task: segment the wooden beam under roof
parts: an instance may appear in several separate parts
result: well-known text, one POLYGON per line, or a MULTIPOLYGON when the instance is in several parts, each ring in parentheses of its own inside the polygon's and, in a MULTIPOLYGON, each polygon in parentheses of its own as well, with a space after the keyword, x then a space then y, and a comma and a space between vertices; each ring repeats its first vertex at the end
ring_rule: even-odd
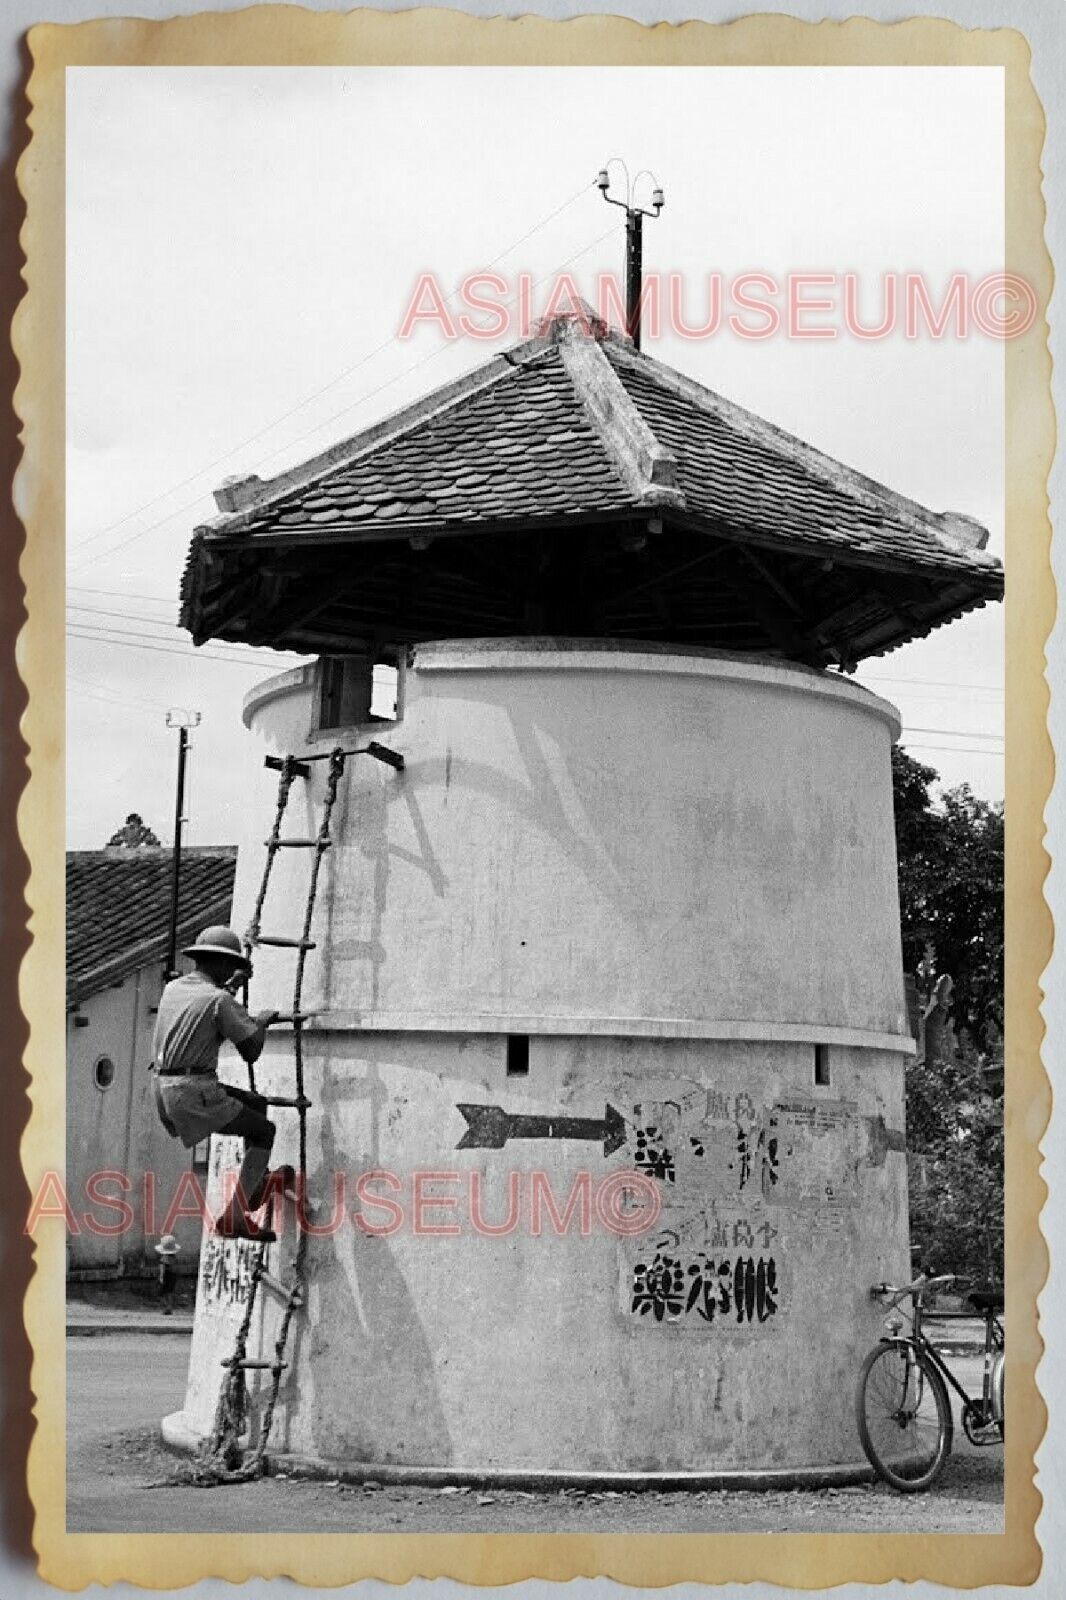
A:
POLYGON ((667 584, 679 577, 689 574, 713 561, 721 555, 723 547, 718 541, 712 541, 708 548, 691 558, 661 570, 650 577, 604 597, 604 605, 606 609, 619 605, 632 598, 645 594, 659 586, 667 584))
POLYGON ((740 545, 733 560, 727 564, 724 575, 726 583, 733 588, 773 644, 787 656, 813 666, 824 666, 827 650, 808 630, 797 627, 793 613, 774 597, 774 591, 767 592, 761 568, 751 561, 749 551, 740 545))
POLYGON ((247 637, 248 643, 259 646, 273 642, 275 638, 289 636, 330 606, 344 591, 356 582, 349 563, 330 567, 325 573, 297 587, 293 595, 286 590, 276 604, 258 617, 247 637))

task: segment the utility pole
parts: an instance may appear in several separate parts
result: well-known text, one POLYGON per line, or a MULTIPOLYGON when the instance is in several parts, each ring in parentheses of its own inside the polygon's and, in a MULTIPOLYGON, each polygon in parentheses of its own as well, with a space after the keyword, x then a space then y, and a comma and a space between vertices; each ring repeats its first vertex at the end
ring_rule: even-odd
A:
POLYGON ((631 182, 625 162, 614 157, 599 173, 596 182, 607 203, 622 207, 626 213, 625 294, 626 312, 626 331, 638 351, 641 344, 640 311, 642 284, 642 226, 644 217, 658 217, 665 204, 664 195, 652 173, 644 168, 631 182), (622 167, 626 182, 626 197, 624 201, 612 198, 608 192, 610 185, 609 167, 616 162, 622 167), (637 185, 642 177, 648 177, 652 184, 651 210, 632 203, 637 185))
POLYGON ((189 730, 199 725, 201 717, 198 711, 168 710, 166 717, 166 726, 179 730, 172 870, 170 917, 167 951, 164 973, 164 982, 178 975, 176 963, 182 840, 183 825, 188 819, 184 816, 187 758, 190 747, 189 730))

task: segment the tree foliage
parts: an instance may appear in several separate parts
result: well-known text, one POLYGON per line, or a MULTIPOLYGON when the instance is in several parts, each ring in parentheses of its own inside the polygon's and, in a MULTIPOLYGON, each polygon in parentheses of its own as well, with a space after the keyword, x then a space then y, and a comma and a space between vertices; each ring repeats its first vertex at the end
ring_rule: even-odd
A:
POLYGON ((921 986, 927 995, 937 974, 949 973, 955 982, 954 1017, 956 1031, 964 1031, 978 1050, 989 1050, 1002 1035, 1004 926, 1003 895, 1004 808, 978 799, 966 785, 948 790, 935 803, 929 789, 937 779, 936 771, 914 760, 897 746, 893 750, 893 774, 904 965, 908 972, 921 972, 927 981, 921 986))
POLYGON ((1004 925, 1003 898, 1004 809, 976 798, 967 785, 946 791, 935 801, 930 792, 938 774, 897 747, 892 751, 904 969, 919 976, 919 994, 927 1000, 939 975, 949 973, 954 981, 954 1041, 935 1059, 908 1064, 906 1082, 912 1241, 924 1271, 954 1273, 964 1278, 1003 1281, 1003 1102, 988 1091, 987 1064, 1002 1042, 1004 925))
POLYGON ((1004 1196, 1003 1169, 1004 1141, 1002 1105, 985 1087, 981 1057, 965 1043, 957 1053, 929 1062, 911 1061, 906 1070, 911 1238, 923 1271, 934 1273, 950 1272, 972 1282, 1002 1281, 1004 1196))

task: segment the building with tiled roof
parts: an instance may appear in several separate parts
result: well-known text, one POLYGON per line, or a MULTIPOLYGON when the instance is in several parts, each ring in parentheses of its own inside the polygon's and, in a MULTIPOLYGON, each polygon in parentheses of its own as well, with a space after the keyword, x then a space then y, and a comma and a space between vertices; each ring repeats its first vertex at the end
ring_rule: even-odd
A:
POLYGON ((538 335, 276 479, 231 481, 215 493, 222 515, 195 531, 183 584, 181 621, 199 644, 212 637, 313 653, 343 653, 439 638, 558 634, 737 650, 849 670, 862 658, 889 651, 1003 595, 1002 566, 985 548, 988 531, 966 514, 932 511, 847 467, 644 353, 586 313, 553 319, 538 335))
MULTIPOLYGON (((200 1222, 188 1216, 162 1228, 170 1202, 190 1173, 190 1153, 164 1132, 156 1113, 148 1068, 168 942, 173 860, 171 849, 143 845, 68 852, 66 888, 67 954, 67 1192, 75 1216, 94 1209, 87 1187, 94 1173, 122 1174, 122 1179, 109 1178, 104 1192, 112 1196, 123 1181, 135 1214, 130 1228, 116 1236, 86 1226, 68 1236, 68 1270, 75 1275, 106 1276, 145 1273, 156 1259, 152 1250, 160 1232, 175 1232, 183 1250, 178 1265, 193 1271, 199 1254, 200 1222), (142 1198, 150 1175, 156 1198, 156 1217, 146 1216, 142 1198)), ((179 902, 179 949, 205 926, 230 920, 236 862, 236 846, 186 848, 182 854, 179 902)), ((96 1207, 100 1224, 115 1224, 115 1212, 96 1207)), ((194 1153, 193 1171, 205 1161, 207 1147, 194 1153)))
MULTIPOLYGON (((67 952, 67 999, 74 1005, 143 967, 164 964, 171 906, 173 856, 170 848, 143 846, 67 852, 66 886, 67 952)), ((179 894, 179 943, 190 941, 203 926, 228 921, 236 863, 236 846, 185 848, 182 853, 179 894)))

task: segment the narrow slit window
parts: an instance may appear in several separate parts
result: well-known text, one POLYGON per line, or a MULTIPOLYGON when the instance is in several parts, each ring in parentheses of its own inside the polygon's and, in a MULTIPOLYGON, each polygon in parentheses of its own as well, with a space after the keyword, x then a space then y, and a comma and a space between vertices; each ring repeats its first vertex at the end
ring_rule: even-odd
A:
POLYGON ((529 1070, 529 1038, 525 1035, 508 1035, 507 1042, 506 1071, 508 1076, 528 1076, 529 1070))
POLYGON ((816 1086, 829 1086, 830 1080, 829 1047, 824 1044, 815 1044, 814 1081, 816 1086))

